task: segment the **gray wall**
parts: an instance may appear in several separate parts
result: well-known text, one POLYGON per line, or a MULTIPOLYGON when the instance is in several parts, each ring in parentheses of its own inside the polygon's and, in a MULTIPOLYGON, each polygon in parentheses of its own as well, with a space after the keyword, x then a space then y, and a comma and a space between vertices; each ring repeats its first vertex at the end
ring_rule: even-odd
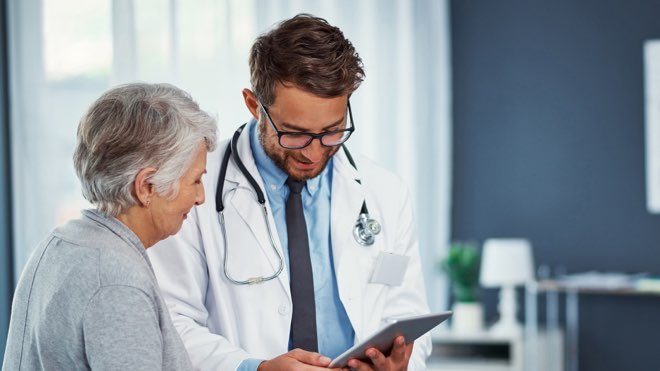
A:
MULTIPOLYGON (((643 40, 660 37, 660 1, 557 0, 541 2, 518 0, 478 1, 456 0, 451 2, 454 138, 452 238, 482 240, 488 237, 528 237, 533 243, 537 265, 563 266, 569 273, 591 270, 660 273, 660 216, 647 213, 645 204, 644 133, 643 40)), ((588 296, 581 299, 580 370, 646 370, 660 368, 660 297, 620 297, 588 296)), ((495 294, 486 290, 484 297, 489 318, 495 314, 495 294)))

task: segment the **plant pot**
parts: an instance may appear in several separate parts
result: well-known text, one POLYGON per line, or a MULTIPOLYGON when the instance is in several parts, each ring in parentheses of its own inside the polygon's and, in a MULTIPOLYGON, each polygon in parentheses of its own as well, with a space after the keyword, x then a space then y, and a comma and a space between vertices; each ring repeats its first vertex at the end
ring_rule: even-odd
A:
POLYGON ((481 303, 475 302, 458 302, 453 304, 453 313, 451 323, 452 331, 459 333, 475 333, 483 331, 483 307, 481 303))

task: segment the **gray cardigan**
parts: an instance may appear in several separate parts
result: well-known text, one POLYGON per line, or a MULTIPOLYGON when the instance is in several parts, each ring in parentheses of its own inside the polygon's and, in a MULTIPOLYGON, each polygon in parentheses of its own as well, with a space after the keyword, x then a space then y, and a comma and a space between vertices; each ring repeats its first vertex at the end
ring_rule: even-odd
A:
POLYGON ((4 371, 25 370, 184 370, 192 369, 187 353, 171 321, 167 308, 162 299, 149 259, 141 242, 133 232, 118 220, 93 210, 84 210, 81 219, 75 220, 55 229, 33 253, 22 274, 15 292, 3 367, 4 371))

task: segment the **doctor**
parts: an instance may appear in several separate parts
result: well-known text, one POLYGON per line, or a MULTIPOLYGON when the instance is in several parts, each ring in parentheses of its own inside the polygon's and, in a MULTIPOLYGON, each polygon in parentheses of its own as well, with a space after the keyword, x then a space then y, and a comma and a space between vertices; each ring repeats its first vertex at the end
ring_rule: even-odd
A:
MULTIPOLYGON (((258 38, 250 51, 251 89, 242 90, 245 103, 254 120, 237 130, 232 139, 209 156, 206 196, 210 202, 194 207, 179 234, 148 250, 172 318, 197 370, 312 370, 326 368, 331 360, 384 325, 389 318, 428 313, 410 197, 400 178, 364 158, 351 156, 344 145, 360 122, 354 122, 349 99, 365 77, 360 57, 341 31, 322 19, 301 13, 258 38)), ((429 335, 408 343, 401 337, 394 339, 392 351, 386 355, 372 348, 366 351, 369 362, 350 360, 349 367, 359 370, 423 370, 430 351, 429 335)))

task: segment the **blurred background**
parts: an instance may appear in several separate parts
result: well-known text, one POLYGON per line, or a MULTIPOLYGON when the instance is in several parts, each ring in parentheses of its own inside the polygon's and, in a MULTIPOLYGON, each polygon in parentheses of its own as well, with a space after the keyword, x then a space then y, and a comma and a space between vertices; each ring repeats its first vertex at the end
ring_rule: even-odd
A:
MULTIPOLYGON (((249 86, 248 53, 253 40, 281 20, 305 11, 321 17, 341 28, 354 45, 365 63, 366 80, 351 100, 357 131, 347 145, 403 176, 415 197, 417 226, 432 310, 444 310, 456 304, 445 273, 439 266, 453 240, 469 241, 479 253, 484 240, 500 237, 517 237, 530 241, 534 279, 591 271, 660 275, 660 216, 648 211, 646 110, 652 103, 646 94, 644 44, 660 37, 660 1, 632 0, 527 2, 512 0, 320 0, 316 1, 290 0, 1 0, 0 13, 0 350, 4 345, 13 288, 31 252, 50 229, 79 214, 86 206, 71 161, 78 120, 94 99, 111 86, 129 81, 170 82, 190 92, 204 109, 217 116, 221 137, 226 137, 250 117, 242 102, 241 89, 249 86)), ((578 353, 562 342, 557 364, 588 370, 647 370, 660 362, 656 347, 660 330, 660 297, 649 295, 613 295, 606 293, 579 296, 578 353)), ((478 287, 478 302, 483 305, 483 331, 467 336, 474 344, 489 338, 486 328, 498 318, 497 289, 478 287)), ((526 320, 521 284, 517 288, 518 320, 526 320)), ((539 320, 547 320, 545 301, 542 297, 538 309, 539 320)), ((560 310, 557 321, 563 329, 568 316, 560 310)), ((567 300, 562 290, 556 306, 563 308, 567 300)), ((476 352, 466 358, 485 358, 476 352)), ((489 369, 488 362, 474 369, 489 369)), ((510 361, 504 369, 515 369, 510 361)))

